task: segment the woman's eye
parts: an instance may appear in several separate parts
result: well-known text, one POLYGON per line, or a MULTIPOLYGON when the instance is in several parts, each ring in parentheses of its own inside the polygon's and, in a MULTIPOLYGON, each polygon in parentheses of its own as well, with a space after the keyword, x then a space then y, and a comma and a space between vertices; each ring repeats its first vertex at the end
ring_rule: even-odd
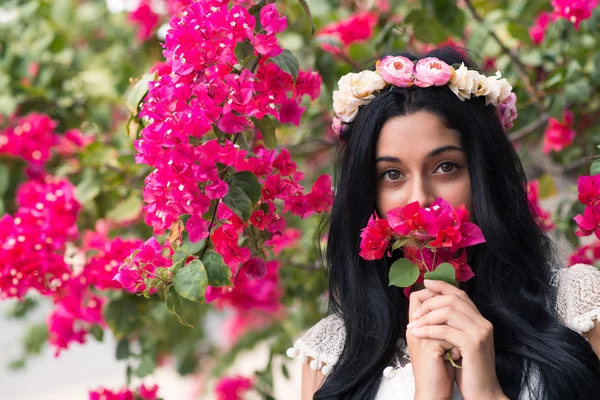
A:
POLYGON ((399 171, 395 170, 387 170, 381 174, 381 178, 391 181, 395 180, 400 179, 401 175, 401 174, 399 171))
POLYGON ((450 162, 444 162, 438 166, 437 170, 439 170, 443 173, 449 173, 454 171, 458 166, 457 164, 450 162))

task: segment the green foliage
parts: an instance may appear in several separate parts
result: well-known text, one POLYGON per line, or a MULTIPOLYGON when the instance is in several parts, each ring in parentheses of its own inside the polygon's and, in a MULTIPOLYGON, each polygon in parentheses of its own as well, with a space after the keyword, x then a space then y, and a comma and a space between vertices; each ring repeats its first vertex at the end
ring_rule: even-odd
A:
POLYGON ((435 280, 439 280, 444 281, 451 284, 456 284, 456 272, 454 267, 449 263, 442 263, 433 271, 424 273, 424 279, 435 280))
POLYGON ((405 258, 400 258, 394 262, 390 268, 389 275, 389 286, 407 287, 415 283, 419 275, 419 268, 414 264, 405 258))
POLYGON ((282 53, 275 57, 272 57, 271 60, 273 62, 282 70, 290 74, 295 82, 298 76, 299 70, 299 63, 295 56, 293 55, 291 51, 287 49, 283 49, 282 53))
POLYGON ((254 207, 260 198, 261 192, 261 186, 255 175, 247 171, 243 171, 232 174, 224 180, 229 186, 228 194, 223 199, 223 203, 229 207, 233 212, 245 221, 249 219, 252 213, 254 207))
POLYGON ((178 294, 182 297, 189 300, 201 303, 205 303, 205 294, 208 283, 208 278, 203 262, 197 259, 195 259, 179 270, 173 279, 173 285, 178 294))
POLYGON ((232 277, 231 269, 224 263, 223 258, 220 254, 212 250, 208 250, 201 260, 205 267, 208 281, 208 285, 215 287, 230 286, 232 285, 231 279, 232 277))

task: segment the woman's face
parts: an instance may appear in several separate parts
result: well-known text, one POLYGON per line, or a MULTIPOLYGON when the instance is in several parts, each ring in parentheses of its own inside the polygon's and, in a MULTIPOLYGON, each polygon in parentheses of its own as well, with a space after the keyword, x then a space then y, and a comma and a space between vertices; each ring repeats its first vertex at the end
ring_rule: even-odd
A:
POLYGON ((387 121, 381 130, 377 145, 376 160, 377 184, 377 208, 380 215, 384 218, 389 210, 417 201, 423 207, 429 206, 436 198, 441 197, 446 200, 454 207, 464 204, 471 212, 471 189, 466 155, 461 145, 459 133, 446 127, 436 115, 424 110, 410 115, 395 117, 387 121))

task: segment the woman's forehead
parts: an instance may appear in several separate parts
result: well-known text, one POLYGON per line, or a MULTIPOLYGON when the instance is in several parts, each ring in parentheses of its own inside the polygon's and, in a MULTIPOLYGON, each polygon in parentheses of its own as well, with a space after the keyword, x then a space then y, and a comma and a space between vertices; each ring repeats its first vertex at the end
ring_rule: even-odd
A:
POLYGON ((429 154, 431 150, 444 146, 453 145, 451 146, 461 147, 460 135, 456 131, 445 126, 442 120, 434 114, 422 111, 404 116, 400 116, 392 118, 386 122, 381 130, 378 140, 377 147, 377 156, 393 155, 390 153, 403 153, 415 155, 422 154, 429 154))

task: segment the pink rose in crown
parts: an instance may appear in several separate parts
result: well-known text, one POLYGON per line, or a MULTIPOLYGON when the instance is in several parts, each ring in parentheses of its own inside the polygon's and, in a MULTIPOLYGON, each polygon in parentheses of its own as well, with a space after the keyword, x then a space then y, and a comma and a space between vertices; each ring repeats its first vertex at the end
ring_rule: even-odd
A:
POLYGON ((436 58, 425 58, 418 61, 415 67, 414 78, 414 84, 419 87, 442 86, 447 84, 451 77, 454 71, 448 64, 436 58))
POLYGON ((439 198, 429 207, 423 208, 416 202, 390 210, 387 215, 387 219, 380 218, 376 215, 372 216, 367 225, 361 232, 360 256, 367 260, 373 260, 382 258, 391 245, 391 252, 401 247, 405 256, 395 261, 390 268, 390 285, 405 287, 407 295, 412 285, 425 279, 442 280, 452 283, 463 282, 475 276, 467 263, 467 256, 465 248, 486 242, 480 228, 469 220, 469 213, 464 204, 454 208, 445 200, 439 198))
POLYGON ((398 87, 409 87, 413 85, 413 79, 414 65, 412 61, 405 57, 401 56, 388 56, 380 60, 378 60, 376 64, 376 69, 386 82, 398 87))
POLYGON ((500 103, 496 109, 499 118, 503 127, 505 131, 513 127, 513 121, 517 118, 518 114, 516 106, 516 95, 512 92, 504 101, 500 103))

